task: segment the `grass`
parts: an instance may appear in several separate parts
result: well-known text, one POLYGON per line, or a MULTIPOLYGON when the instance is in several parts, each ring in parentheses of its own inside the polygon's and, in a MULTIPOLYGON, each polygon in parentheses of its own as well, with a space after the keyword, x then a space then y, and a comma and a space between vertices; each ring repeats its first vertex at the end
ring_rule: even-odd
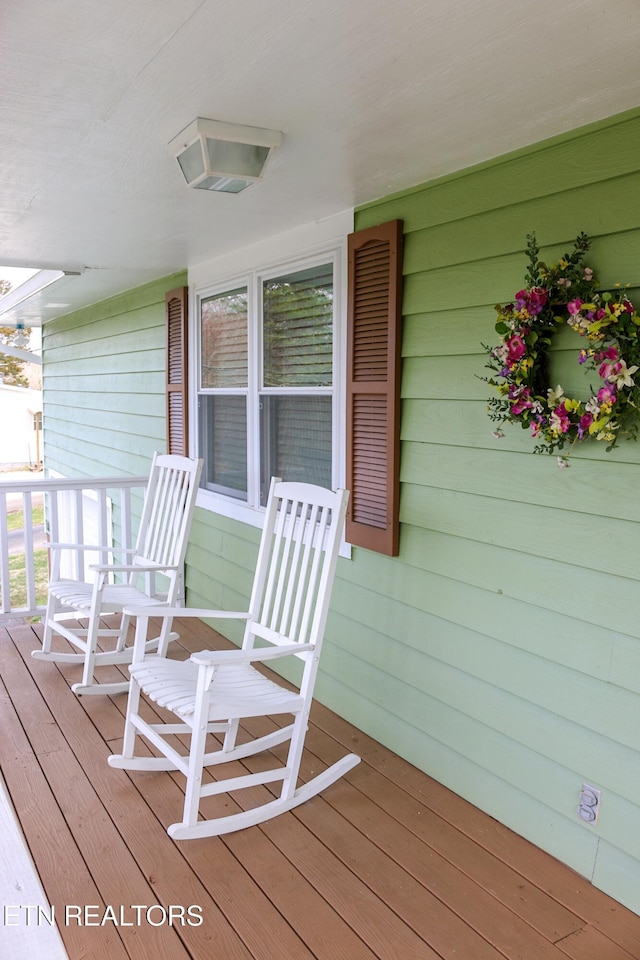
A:
MULTIPOLYGON (((22 529, 24 525, 23 510, 14 510, 7 513, 7 527, 9 531, 22 529)), ((33 526, 44 524, 44 508, 41 506, 34 506, 32 509, 32 520, 33 526)))
MULTIPOLYGON (((12 608, 18 609, 27 607, 26 565, 24 552, 9 556, 9 583, 12 608)), ((44 549, 34 551, 34 564, 36 595, 36 604, 46 604, 49 566, 48 565, 48 551, 44 549)), ((7 519, 7 526, 10 531, 22 529, 24 524, 23 510, 16 510, 9 513, 7 519)), ((44 512, 42 506, 32 508, 32 522, 35 527, 44 522, 44 512)))
MULTIPOLYGON (((24 553, 10 556, 9 561, 10 594, 12 607, 18 609, 27 607, 26 569, 24 553)), ((48 571, 48 550, 36 550, 34 554, 34 562, 36 597, 36 604, 45 604, 47 597, 48 571)))

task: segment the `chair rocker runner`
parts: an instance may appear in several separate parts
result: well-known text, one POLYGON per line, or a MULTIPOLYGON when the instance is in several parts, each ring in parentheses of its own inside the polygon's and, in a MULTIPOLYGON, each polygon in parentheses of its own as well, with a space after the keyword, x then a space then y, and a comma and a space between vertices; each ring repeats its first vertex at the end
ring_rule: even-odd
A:
MULTIPOLYGON (((134 647, 126 642, 131 617, 123 612, 130 605, 177 605, 186 549, 203 461, 172 455, 154 454, 145 495, 135 549, 130 550, 81 544, 49 544, 52 554, 51 572, 42 648, 32 652, 33 658, 65 663, 83 664, 82 681, 71 687, 76 694, 113 694, 127 691, 129 680, 113 683, 98 683, 94 675, 97 667, 131 662, 134 647), (97 552, 103 559, 110 554, 113 560, 89 565, 96 575, 93 583, 60 578, 61 553, 65 550, 97 552), (52 648, 54 635, 62 636, 76 648, 78 652, 61 652, 52 648), (121 614, 118 629, 102 628, 100 618, 108 614, 121 614), (155 577, 158 573, 165 577, 166 591, 162 597, 156 594, 155 577), (68 618, 74 615, 89 618, 86 629, 68 618), (117 554, 122 556, 123 562, 114 562, 117 554), (114 582, 114 576, 119 574, 122 582, 114 582), (66 613, 66 622, 60 622, 66 613)), ((171 633, 171 618, 164 618, 159 636, 147 643, 148 649, 157 649, 164 654, 170 640, 177 637, 171 633)))
POLYGON ((299 788, 297 783, 348 496, 346 491, 333 492, 314 485, 272 479, 271 487, 248 612, 241 613, 199 609, 129 609, 138 616, 122 754, 109 757, 110 766, 132 770, 179 770, 187 778, 182 822, 172 824, 167 831, 176 840, 224 834, 262 822, 302 803, 329 785, 357 764, 360 758, 351 753, 299 788), (196 652, 186 662, 145 655, 146 619, 151 616, 244 619, 245 625, 242 649, 196 652), (275 799, 230 815, 207 818, 209 796, 280 782, 275 799), (298 657, 301 682, 295 690, 255 667, 271 663, 282 657, 298 657), (238 762, 288 741, 290 746, 284 765, 268 753, 257 766, 258 772, 238 773, 238 762), (248 730, 240 731, 240 723, 255 718, 287 717, 282 727, 265 721, 255 739, 247 740, 248 730), (164 724, 143 719, 142 709, 148 718, 149 704, 141 701, 141 693, 174 715, 164 724), (234 776, 216 780, 204 769, 232 761, 234 776), (143 735, 162 756, 135 755, 137 737, 143 735), (187 735, 188 748, 176 747, 176 734, 187 735))

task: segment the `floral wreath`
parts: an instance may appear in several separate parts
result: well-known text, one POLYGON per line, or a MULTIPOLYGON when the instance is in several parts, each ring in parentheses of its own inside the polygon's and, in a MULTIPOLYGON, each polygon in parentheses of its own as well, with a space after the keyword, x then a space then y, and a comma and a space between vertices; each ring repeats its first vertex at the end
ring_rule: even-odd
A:
MULTIPOLYGON (((505 308, 497 304, 498 320, 495 328, 501 341, 495 348, 482 344, 491 359, 486 365, 495 375, 481 378, 497 390, 497 395, 488 399, 490 420, 501 422, 518 423, 539 442, 533 451, 553 453, 569 446, 569 454, 558 457, 558 466, 569 467, 568 457, 574 445, 589 439, 607 442, 606 452, 612 450, 623 435, 635 439, 637 432, 637 415, 640 408, 640 387, 632 377, 640 368, 640 318, 633 304, 623 292, 596 292, 597 282, 592 269, 582 263, 591 243, 583 232, 575 240, 573 251, 549 266, 538 259, 539 250, 534 233, 527 236, 528 269, 525 279, 526 285, 505 308), (566 396, 562 386, 551 387, 548 380, 549 352, 553 336, 563 322, 585 339, 585 346, 579 351, 578 362, 597 373, 600 382, 587 401, 566 396)), ((505 435, 499 427, 493 434, 497 439, 505 435)))

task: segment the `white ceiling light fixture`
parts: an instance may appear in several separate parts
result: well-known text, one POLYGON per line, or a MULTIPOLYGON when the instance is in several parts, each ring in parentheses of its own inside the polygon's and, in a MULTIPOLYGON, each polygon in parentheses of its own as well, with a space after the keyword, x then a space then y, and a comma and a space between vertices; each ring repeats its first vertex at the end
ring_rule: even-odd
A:
POLYGON ((282 134, 277 131, 201 118, 197 118, 170 142, 169 151, 176 158, 188 186, 216 192, 239 193, 262 178, 264 167, 273 148, 281 144, 282 134))

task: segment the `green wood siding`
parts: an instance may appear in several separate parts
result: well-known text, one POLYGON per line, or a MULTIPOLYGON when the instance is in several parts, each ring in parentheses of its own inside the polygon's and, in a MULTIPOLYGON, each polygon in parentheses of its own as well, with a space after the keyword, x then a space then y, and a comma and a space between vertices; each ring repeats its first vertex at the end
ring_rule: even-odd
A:
POLYGON ((186 282, 186 274, 179 274, 141 287, 46 324, 43 328, 43 406, 46 411, 44 455, 47 468, 68 476, 137 475, 147 473, 153 451, 165 449, 165 291, 186 282))

